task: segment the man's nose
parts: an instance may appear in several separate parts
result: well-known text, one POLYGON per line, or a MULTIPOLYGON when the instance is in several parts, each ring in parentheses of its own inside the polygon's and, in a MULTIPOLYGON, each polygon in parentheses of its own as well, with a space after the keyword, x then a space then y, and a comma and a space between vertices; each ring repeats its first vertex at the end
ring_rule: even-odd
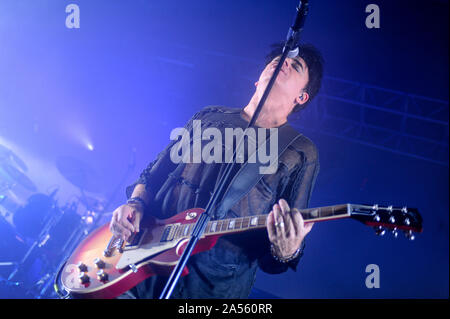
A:
POLYGON ((283 64, 282 70, 283 69, 284 71, 288 71, 290 65, 290 61, 289 63, 288 58, 286 58, 283 64))

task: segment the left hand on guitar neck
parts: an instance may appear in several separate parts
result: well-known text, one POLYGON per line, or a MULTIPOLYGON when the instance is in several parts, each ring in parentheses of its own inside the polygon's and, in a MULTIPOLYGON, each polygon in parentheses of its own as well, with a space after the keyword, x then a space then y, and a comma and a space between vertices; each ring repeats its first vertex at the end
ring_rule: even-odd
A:
POLYGON ((299 211, 295 208, 291 210, 286 200, 280 199, 273 207, 272 211, 269 214, 267 220, 267 227, 269 239, 273 245, 273 249, 276 256, 283 259, 288 258, 296 252, 300 246, 304 238, 311 230, 314 223, 312 222, 305 224, 302 216, 299 211))

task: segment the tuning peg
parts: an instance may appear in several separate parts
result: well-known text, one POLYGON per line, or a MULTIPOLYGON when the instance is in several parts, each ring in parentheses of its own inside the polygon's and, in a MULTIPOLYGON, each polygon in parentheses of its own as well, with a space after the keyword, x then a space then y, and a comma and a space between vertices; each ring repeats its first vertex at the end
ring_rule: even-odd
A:
POLYGON ((408 210, 406 206, 404 206, 403 208, 402 206, 401 212, 405 214, 409 211, 408 210))
POLYGON ((379 205, 378 204, 374 204, 376 205, 373 205, 372 210, 377 211, 379 209, 379 205))
POLYGON ((392 230, 392 233, 395 238, 399 237, 398 236, 398 231, 396 227, 395 226, 392 230))
POLYGON ((390 222, 390 223, 394 224, 395 222, 396 221, 394 216, 390 216, 389 220, 390 222))
POLYGON ((375 234, 379 236, 383 236, 384 235, 386 231, 385 230, 382 226, 376 226, 378 227, 374 227, 375 231, 375 234))
POLYGON ((412 230, 407 230, 409 231, 405 231, 405 236, 408 240, 412 240, 411 241, 415 239, 415 235, 413 234, 412 230))

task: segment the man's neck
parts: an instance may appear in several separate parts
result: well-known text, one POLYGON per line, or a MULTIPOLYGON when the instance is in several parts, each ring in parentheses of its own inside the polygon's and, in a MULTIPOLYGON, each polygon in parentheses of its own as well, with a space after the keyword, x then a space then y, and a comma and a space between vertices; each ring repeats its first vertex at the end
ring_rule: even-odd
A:
MULTIPOLYGON (((284 106, 273 103, 267 99, 255 123, 255 125, 260 127, 267 128, 279 127, 280 126, 287 122, 288 113, 285 111, 286 107, 284 106)), ((256 97, 256 95, 254 95, 247 106, 244 107, 243 112, 244 119, 249 122, 251 118, 256 110, 259 101, 256 97)))

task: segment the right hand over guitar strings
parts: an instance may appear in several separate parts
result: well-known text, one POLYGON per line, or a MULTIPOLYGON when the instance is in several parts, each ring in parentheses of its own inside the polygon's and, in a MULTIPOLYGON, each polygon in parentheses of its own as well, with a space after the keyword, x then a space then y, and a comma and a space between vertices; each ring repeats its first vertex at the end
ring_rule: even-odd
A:
POLYGON ((119 206, 114 212, 110 224, 110 230, 113 235, 122 239, 126 241, 130 238, 132 234, 139 231, 139 226, 143 215, 143 211, 142 206, 138 205, 130 204, 126 204, 119 206))

